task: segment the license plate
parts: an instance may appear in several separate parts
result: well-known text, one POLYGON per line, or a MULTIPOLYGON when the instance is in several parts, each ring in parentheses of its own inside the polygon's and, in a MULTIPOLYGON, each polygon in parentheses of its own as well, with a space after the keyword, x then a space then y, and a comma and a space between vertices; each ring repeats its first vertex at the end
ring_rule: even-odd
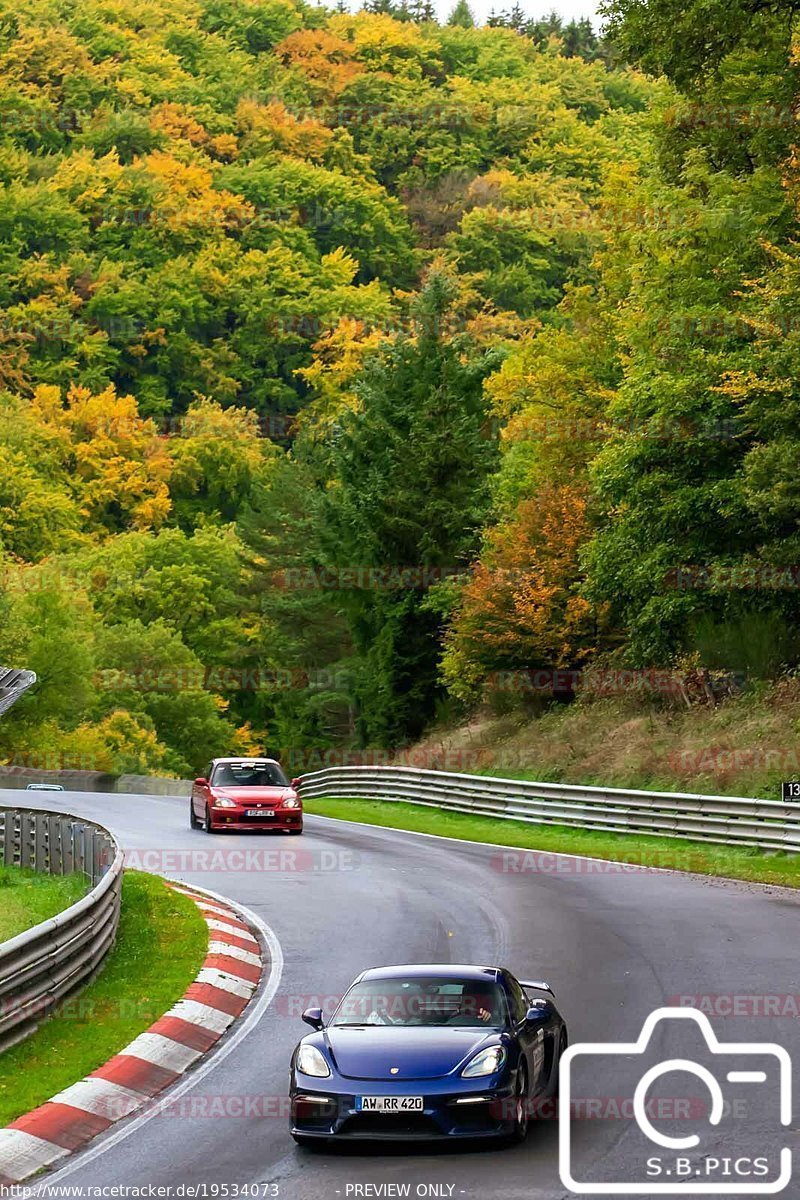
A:
POLYGON ((424 1097, 400 1096, 362 1096, 357 1098, 356 1107, 358 1111, 367 1112, 390 1113, 415 1112, 424 1111, 424 1097))
POLYGON ((246 810, 244 814, 248 817, 273 817, 275 814, 274 810, 246 810))

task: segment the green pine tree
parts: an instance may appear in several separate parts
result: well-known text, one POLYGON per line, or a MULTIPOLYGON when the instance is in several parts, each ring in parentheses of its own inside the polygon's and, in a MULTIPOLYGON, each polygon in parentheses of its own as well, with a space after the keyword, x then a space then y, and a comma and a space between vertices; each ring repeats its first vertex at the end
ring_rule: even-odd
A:
POLYGON ((475 24, 474 17, 467 0, 457 0, 456 4, 449 16, 447 22, 448 26, 455 26, 463 28, 473 28, 475 24))
POLYGON ((488 475, 496 464, 496 445, 485 437, 482 381, 491 364, 485 355, 471 357, 464 338, 448 336, 447 321, 455 286, 445 271, 433 271, 415 306, 416 336, 403 333, 369 360, 356 388, 361 408, 342 420, 329 448, 333 485, 326 490, 323 516, 330 568, 359 569, 358 584, 341 594, 360 661, 356 687, 360 737, 365 744, 398 745, 418 736, 433 714, 438 692, 437 667, 441 621, 424 603, 429 584, 467 564, 477 545, 477 533, 486 512, 488 475))

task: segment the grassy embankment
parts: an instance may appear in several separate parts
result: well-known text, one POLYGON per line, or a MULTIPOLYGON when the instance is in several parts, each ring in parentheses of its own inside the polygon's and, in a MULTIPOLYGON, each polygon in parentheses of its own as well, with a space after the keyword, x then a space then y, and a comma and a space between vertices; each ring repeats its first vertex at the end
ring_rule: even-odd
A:
MULTIPOLYGON (((757 689, 714 707, 642 707, 629 700, 605 699, 563 707, 553 705, 537 717, 519 708, 504 715, 483 712, 464 725, 436 730, 397 760, 403 764, 459 772, 588 785, 781 799, 780 781, 800 777, 800 680, 791 679, 757 689)), ((794 887, 800 886, 800 856, 662 838, 538 825, 434 810, 406 804, 339 799, 307 802, 309 812, 422 832, 550 852, 561 852, 794 887)))
MULTIPOLYGON (((99 974, 85 988, 62 1003, 57 1013, 48 1019, 30 1038, 0 1055, 0 1126, 4 1125, 103 1064, 162 1015, 181 997, 198 972, 207 951, 207 927, 192 900, 169 889, 161 878, 137 872, 125 872, 122 911, 117 939, 99 974)), ((28 890, 27 879, 13 882, 3 891, 1 937, 10 936, 6 931, 7 897, 15 898, 17 931, 26 893, 33 897, 39 888, 51 898, 48 912, 40 896, 28 909, 22 928, 58 911, 85 891, 86 881, 77 876, 77 895, 68 890, 76 885, 76 876, 66 880, 45 879, 28 890), (63 884, 67 890, 57 895, 48 891, 46 884, 63 884)))
POLYGON ((434 731, 407 754, 408 762, 444 769, 577 784, 780 799, 782 780, 800 779, 800 679, 791 678, 769 685, 763 684, 714 708, 647 705, 613 698, 550 707, 537 717, 519 708, 503 716, 484 711, 465 724, 434 731))

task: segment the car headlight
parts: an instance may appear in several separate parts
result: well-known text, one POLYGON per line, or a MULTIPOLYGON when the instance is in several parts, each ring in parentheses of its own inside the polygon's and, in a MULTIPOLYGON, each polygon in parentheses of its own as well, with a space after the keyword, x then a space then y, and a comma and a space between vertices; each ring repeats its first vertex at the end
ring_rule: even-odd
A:
POLYGON ((306 1075, 317 1077, 327 1077, 331 1075, 331 1070, 324 1056, 315 1046, 308 1044, 302 1044, 298 1052, 296 1063, 297 1070, 306 1075))
POLYGON ((481 1051, 468 1063, 461 1073, 464 1078, 471 1078, 491 1075, 498 1071, 504 1063, 506 1058, 505 1049, 501 1046, 492 1046, 481 1051))
POLYGON ((214 807, 230 808, 237 807, 234 801, 227 797, 221 796, 214 796, 214 807))
POLYGON ((300 807, 300 802, 298 798, 294 797, 290 797, 283 801, 282 808, 295 809, 300 807))

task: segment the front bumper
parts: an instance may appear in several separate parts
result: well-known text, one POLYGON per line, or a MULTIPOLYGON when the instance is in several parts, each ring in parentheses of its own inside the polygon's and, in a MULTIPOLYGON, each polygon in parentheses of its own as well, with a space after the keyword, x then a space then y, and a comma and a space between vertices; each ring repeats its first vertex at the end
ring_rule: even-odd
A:
POLYGON ((243 809, 211 808, 211 822, 214 829, 222 830, 227 829, 245 831, 263 831, 282 832, 303 830, 303 809, 274 809, 274 816, 255 818, 248 817, 243 809))
POLYGON ((423 1080, 400 1091, 366 1081, 358 1092, 338 1090, 340 1083, 323 1090, 324 1080, 315 1080, 312 1089, 298 1083, 291 1093, 291 1133, 306 1138, 357 1140, 395 1140, 420 1141, 465 1138, 507 1137, 514 1129, 514 1098, 511 1083, 486 1087, 486 1081, 469 1081, 476 1086, 467 1087, 467 1080, 457 1090, 453 1090, 455 1079, 442 1080, 423 1080), (359 1111, 356 1100, 363 1094, 378 1095, 385 1094, 423 1095, 423 1111, 391 1114, 359 1111))

